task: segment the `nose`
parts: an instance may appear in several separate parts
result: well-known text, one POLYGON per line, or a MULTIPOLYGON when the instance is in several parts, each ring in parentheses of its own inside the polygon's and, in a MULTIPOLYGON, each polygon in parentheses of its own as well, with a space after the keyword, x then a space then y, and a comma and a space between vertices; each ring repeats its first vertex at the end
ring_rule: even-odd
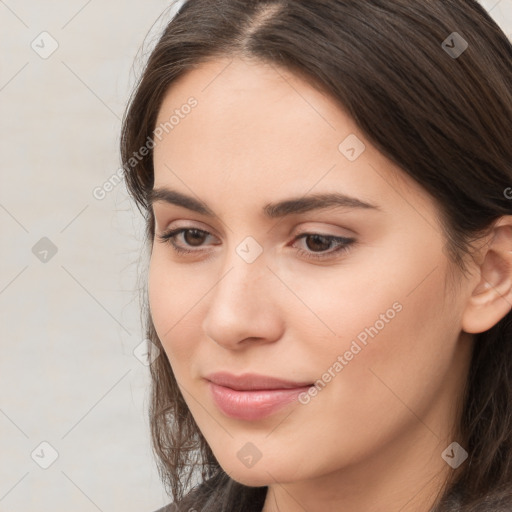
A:
POLYGON ((210 299, 206 315, 203 322, 203 329, 206 335, 219 345, 230 350, 239 350, 256 343, 260 344, 269 343, 277 340, 282 336, 283 326, 283 315, 277 303, 277 285, 276 278, 266 266, 264 258, 260 256, 254 263, 246 263, 235 254, 219 280, 209 295, 210 299))

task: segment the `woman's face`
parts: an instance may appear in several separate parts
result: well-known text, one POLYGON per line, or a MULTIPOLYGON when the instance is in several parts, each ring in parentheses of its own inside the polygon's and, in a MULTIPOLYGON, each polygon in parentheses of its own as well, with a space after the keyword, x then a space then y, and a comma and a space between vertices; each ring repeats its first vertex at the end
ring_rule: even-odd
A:
POLYGON ((150 307, 154 325, 191 413, 223 468, 236 480, 254 486, 315 479, 353 468, 386 471, 391 459, 396 467, 407 461, 417 465, 419 471, 436 471, 446 466, 440 454, 453 440, 449 432, 455 417, 454 405, 464 386, 470 353, 470 341, 460 335, 467 289, 448 286, 449 266, 435 204, 419 186, 375 149, 346 114, 331 99, 291 73, 271 66, 237 59, 209 61, 185 75, 168 91, 158 115, 154 154, 155 177, 153 206, 156 223, 149 278, 150 307), (212 383, 207 379, 219 371, 237 377, 252 374, 285 380, 287 384, 252 378, 212 383), (176 229, 189 229, 164 242, 156 238, 176 229), (177 253, 170 241, 188 252, 177 253), (329 193, 332 199, 314 200, 329 193), (183 195, 190 199, 175 204, 183 195), (205 209, 196 212, 197 202, 205 209))

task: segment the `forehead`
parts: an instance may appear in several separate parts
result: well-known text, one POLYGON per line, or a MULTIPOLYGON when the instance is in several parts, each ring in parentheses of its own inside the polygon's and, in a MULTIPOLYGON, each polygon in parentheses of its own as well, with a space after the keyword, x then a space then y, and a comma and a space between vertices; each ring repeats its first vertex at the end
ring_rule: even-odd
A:
POLYGON ((158 114, 157 125, 164 128, 154 150, 155 186, 168 185, 185 192, 187 188, 201 197, 221 194, 228 199, 233 192, 270 201, 288 195, 299 195, 311 190, 322 192, 332 189, 372 201, 377 197, 389 200, 412 193, 418 202, 425 193, 395 165, 374 148, 354 122, 333 99, 304 80, 283 69, 264 63, 233 58, 216 60, 202 64, 184 74, 167 91, 158 114), (364 149, 356 160, 350 160, 342 150, 346 140, 362 143, 364 149))

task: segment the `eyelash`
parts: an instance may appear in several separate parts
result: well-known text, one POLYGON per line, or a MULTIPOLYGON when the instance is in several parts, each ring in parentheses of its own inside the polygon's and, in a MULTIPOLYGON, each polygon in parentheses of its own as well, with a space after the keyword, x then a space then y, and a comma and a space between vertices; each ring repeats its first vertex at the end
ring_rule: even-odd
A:
MULTIPOLYGON (((323 235, 319 233, 302 233, 296 237, 294 241, 296 241, 309 236, 319 236, 329 242, 333 242, 338 244, 338 248, 333 251, 320 253, 314 253, 301 249, 297 249, 297 255, 304 256, 308 259, 318 260, 332 257, 334 255, 341 255, 349 250, 355 241, 354 239, 329 235, 323 235)), ((157 236, 160 242, 169 244, 177 254, 186 255, 201 252, 201 250, 191 250, 182 248, 175 243, 175 239, 179 234, 191 231, 196 231, 202 234, 211 235, 206 231, 195 228, 176 228, 178 229, 168 231, 162 234, 157 236)))

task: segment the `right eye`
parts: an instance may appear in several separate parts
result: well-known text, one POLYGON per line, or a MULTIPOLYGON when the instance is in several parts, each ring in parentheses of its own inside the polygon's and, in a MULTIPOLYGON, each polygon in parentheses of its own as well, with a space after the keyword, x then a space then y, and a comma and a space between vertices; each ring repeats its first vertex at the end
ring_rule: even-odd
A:
POLYGON ((187 254, 201 252, 203 250, 191 250, 186 248, 187 247, 195 247, 200 246, 202 241, 208 236, 214 236, 204 230, 200 230, 196 228, 178 228, 165 232, 157 237, 163 243, 167 243, 179 254, 187 254), (179 235, 183 235, 182 239, 185 243, 185 249, 181 244, 176 243, 176 240, 179 235))

